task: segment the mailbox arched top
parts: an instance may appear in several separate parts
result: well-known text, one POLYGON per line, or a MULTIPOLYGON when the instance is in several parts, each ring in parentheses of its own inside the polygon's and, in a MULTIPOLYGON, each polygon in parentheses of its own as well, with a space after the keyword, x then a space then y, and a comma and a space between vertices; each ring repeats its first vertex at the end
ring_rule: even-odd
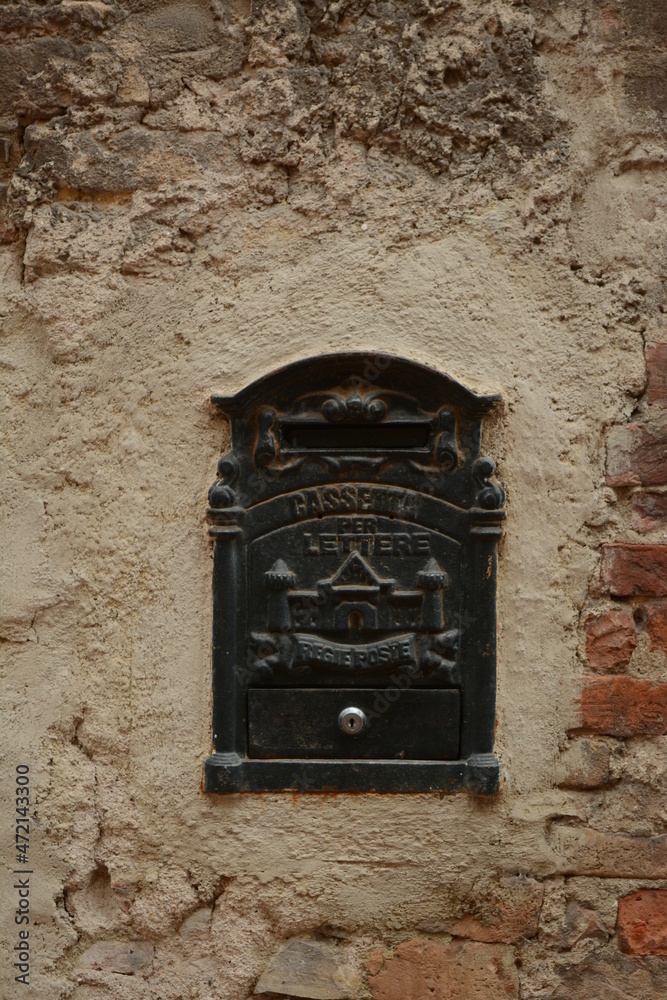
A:
POLYGON ((445 374, 423 364, 395 356, 357 352, 326 355, 300 360, 267 374, 231 396, 213 395, 212 402, 232 420, 232 449, 218 463, 218 478, 209 495, 212 510, 219 511, 239 505, 246 508, 276 495, 309 487, 325 487, 354 482, 396 485, 431 494, 463 508, 500 509, 505 496, 501 488, 490 481, 496 467, 491 460, 480 456, 481 418, 500 399, 499 395, 478 395, 445 374))
POLYGON ((472 417, 480 417, 491 410, 502 398, 497 394, 477 394, 449 376, 423 363, 392 355, 366 352, 346 352, 326 354, 298 360, 264 375, 232 396, 214 395, 210 398, 214 405, 230 416, 248 416, 257 407, 268 403, 284 409, 292 408, 295 398, 320 392, 329 392, 336 385, 345 383, 358 384, 412 396, 419 401, 422 409, 433 410, 446 404, 453 406, 472 417))

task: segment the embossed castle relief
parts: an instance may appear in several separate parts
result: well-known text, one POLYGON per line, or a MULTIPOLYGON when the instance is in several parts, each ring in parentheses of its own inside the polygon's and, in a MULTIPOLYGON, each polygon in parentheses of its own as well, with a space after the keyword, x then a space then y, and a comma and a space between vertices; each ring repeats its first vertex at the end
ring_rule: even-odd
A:
POLYGON ((497 788, 498 763, 493 753, 495 705, 495 545, 501 531, 503 491, 493 480, 494 463, 479 454, 481 418, 498 397, 478 396, 432 369, 398 358, 384 358, 382 368, 365 355, 347 354, 310 359, 271 374, 230 398, 212 397, 232 421, 233 448, 218 464, 219 477, 209 492, 210 533, 215 540, 213 671, 213 752, 205 768, 205 790, 217 792, 266 789, 411 791, 432 789, 492 792, 497 788))
MULTIPOLYGON (((289 677, 291 672, 339 675, 352 685, 380 677, 389 666, 409 665, 414 675, 456 681, 456 657, 458 609, 448 610, 449 629, 445 631, 445 607, 442 595, 450 580, 434 557, 423 559, 432 546, 444 549, 447 540, 434 538, 428 532, 392 532, 393 522, 384 525, 375 518, 357 517, 352 523, 357 532, 349 534, 350 519, 333 517, 325 532, 300 532, 308 553, 318 559, 300 567, 309 587, 300 586, 297 576, 280 557, 263 574, 267 595, 266 632, 251 632, 253 656, 249 669, 269 678, 289 677), (330 566, 335 567, 329 578, 314 578, 330 566), (373 561, 360 551, 372 551, 379 549, 373 561), (350 554, 336 558, 338 544, 350 554), (330 544, 328 552, 317 547, 330 544)), ((251 579, 255 580, 251 557, 251 579)))

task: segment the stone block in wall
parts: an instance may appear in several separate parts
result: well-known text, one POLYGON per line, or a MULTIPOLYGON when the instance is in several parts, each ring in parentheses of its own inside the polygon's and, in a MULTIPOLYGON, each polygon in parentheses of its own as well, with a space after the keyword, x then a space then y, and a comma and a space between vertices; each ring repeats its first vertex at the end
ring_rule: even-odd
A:
POLYGON ((99 941, 94 944, 81 955, 78 962, 78 966, 83 969, 114 973, 122 975, 148 975, 152 970, 154 947, 151 943, 144 941, 99 941))
POLYGON ((110 882, 110 888, 116 901, 121 909, 126 913, 130 910, 134 897, 135 884, 131 879, 119 877, 110 882))
POLYGON ((394 956, 386 961, 379 972, 369 976, 368 984, 373 1000, 422 1000, 426 997, 441 997, 450 1000, 498 1000, 511 1000, 519 997, 519 982, 513 952, 509 946, 466 941, 454 941, 448 944, 417 938, 398 945, 394 951, 394 956))
POLYGON ((642 955, 667 956, 667 889, 643 888, 635 892, 625 896, 619 900, 617 927, 619 946, 625 954, 642 955))
POLYGON ((205 132, 194 134, 151 130, 139 125, 131 125, 102 137, 96 129, 73 132, 66 143, 62 141, 62 135, 48 125, 34 124, 26 129, 24 141, 26 161, 37 175, 48 175, 50 183, 57 187, 75 191, 125 193, 139 189, 154 190, 164 183, 192 178, 199 173, 195 160, 228 165, 229 160, 229 146, 221 137, 205 132))
POLYGON ((544 886, 541 882, 523 875, 502 876, 497 882, 479 886, 476 897, 469 901, 470 910, 459 917, 446 917, 420 925, 420 929, 430 933, 447 933, 459 937, 486 943, 515 943, 533 937, 537 934, 540 914, 544 896, 544 886))
POLYGON ((642 532, 646 532, 660 528, 667 527, 667 491, 650 490, 642 491, 637 490, 632 495, 632 524, 635 529, 642 532))
POLYGON ((610 944, 607 948, 593 953, 580 962, 563 962, 558 971, 561 984, 549 995, 549 1000, 624 1000, 659 1000, 667 995, 667 963, 659 959, 648 959, 640 960, 629 958, 615 951, 610 944))
POLYGON ((212 906, 198 908, 184 920, 179 929, 179 936, 190 939, 190 938, 205 937, 209 934, 212 914, 212 906))
POLYGON ((601 615, 590 614, 584 623, 586 658, 591 669, 602 672, 615 673, 624 669, 630 661, 637 643, 634 619, 630 610, 624 608, 611 611, 601 615))
POLYGON ((610 432, 607 444, 607 483, 612 486, 645 485, 663 485, 667 483, 667 424, 663 423, 633 424, 622 427, 614 427, 610 432))
POLYGON ((576 900, 570 900, 566 907, 564 924, 561 935, 558 941, 558 947, 564 950, 568 950, 574 947, 580 942, 587 939, 602 941, 606 942, 610 938, 610 934, 605 927, 598 913, 590 908, 581 906, 576 900))
POLYGON ((605 743, 598 743, 582 738, 574 741, 561 756, 556 766, 556 783, 561 787, 579 789, 597 788, 607 783, 609 779, 610 769, 610 749, 605 743))
POLYGON ((604 590, 614 596, 637 596, 660 597, 667 596, 667 545, 654 545, 615 543, 603 545, 601 569, 601 581, 604 590))
POLYGON ((296 938, 291 940, 269 961, 254 990, 255 994, 284 994, 309 1000, 346 1000, 356 995, 355 971, 349 960, 349 953, 345 947, 330 941, 301 940, 296 938))
POLYGON ((575 827, 555 822, 551 831, 551 844, 558 859, 557 873, 564 875, 595 876, 605 878, 625 878, 650 879, 667 878, 667 834, 647 837, 610 833, 585 827, 575 827))
POLYGON ((589 732, 624 738, 637 735, 662 735, 667 733, 667 683, 653 684, 646 680, 622 676, 605 677, 590 676, 586 678, 580 701, 581 728, 589 732))
POLYGON ((647 344, 645 353, 648 379, 648 403, 667 407, 667 342, 647 344))

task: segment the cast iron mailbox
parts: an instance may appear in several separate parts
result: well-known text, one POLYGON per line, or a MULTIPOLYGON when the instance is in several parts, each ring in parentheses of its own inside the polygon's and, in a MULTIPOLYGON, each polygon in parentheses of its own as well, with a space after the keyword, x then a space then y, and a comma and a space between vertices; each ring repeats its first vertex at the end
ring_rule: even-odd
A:
POLYGON ((495 463, 480 455, 481 418, 500 398, 478 395, 433 369, 405 359, 352 353, 327 355, 297 362, 261 378, 232 397, 212 396, 212 402, 231 418, 232 450, 218 462, 218 478, 209 492, 209 531, 214 540, 213 752, 205 764, 205 791, 220 792, 296 789, 304 791, 497 791, 500 766, 493 752, 495 711, 495 547, 501 532, 503 489, 491 480, 495 463))

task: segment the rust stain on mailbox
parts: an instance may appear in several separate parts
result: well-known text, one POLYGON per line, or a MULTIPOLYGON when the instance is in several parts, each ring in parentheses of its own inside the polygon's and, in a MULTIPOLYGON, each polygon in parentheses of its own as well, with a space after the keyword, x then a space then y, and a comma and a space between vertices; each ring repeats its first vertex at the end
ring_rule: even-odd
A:
POLYGON ((296 362, 253 383, 233 397, 211 397, 232 422, 232 450, 218 462, 218 478, 209 491, 209 531, 215 542, 213 663, 214 751, 205 764, 205 791, 217 793, 266 790, 411 792, 432 790, 492 793, 498 789, 499 765, 493 750, 495 714, 495 548, 502 529, 504 491, 493 479, 495 463, 480 454, 481 419, 500 397, 477 395, 442 373, 407 359, 351 353, 327 355, 296 362))

